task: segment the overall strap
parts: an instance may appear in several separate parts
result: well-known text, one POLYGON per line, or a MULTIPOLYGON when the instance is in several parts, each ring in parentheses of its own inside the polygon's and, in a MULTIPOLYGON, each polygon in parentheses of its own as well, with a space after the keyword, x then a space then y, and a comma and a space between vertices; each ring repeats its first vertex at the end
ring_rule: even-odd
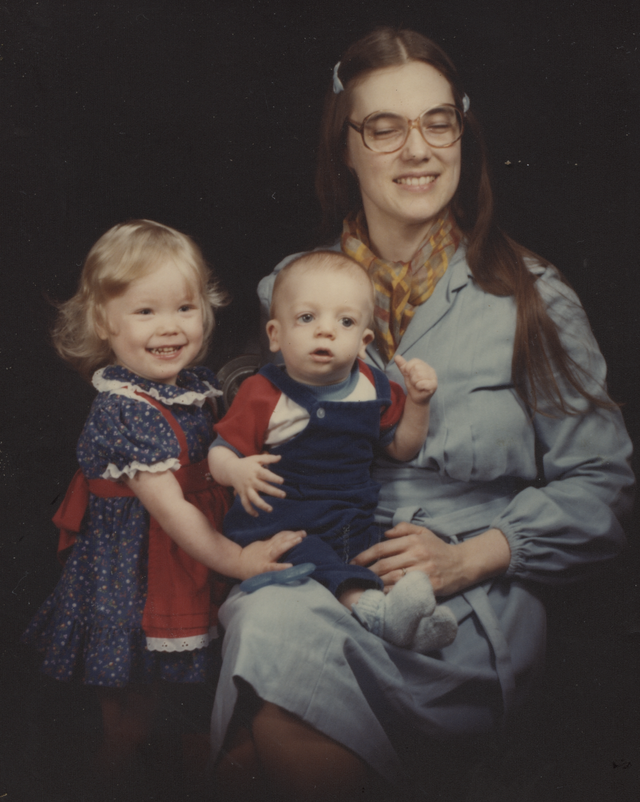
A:
POLYGON ((305 409, 310 413, 318 403, 318 400, 314 393, 302 384, 294 380, 280 367, 272 363, 268 363, 260 369, 259 374, 264 376, 279 390, 289 397, 292 401, 305 409))
POLYGON ((376 394, 377 398, 386 405, 391 405, 391 391, 390 382, 385 373, 374 367, 369 365, 362 360, 358 358, 358 364, 360 372, 369 378, 375 386, 376 394))
POLYGON ((177 439, 181 449, 179 459, 181 466, 188 465, 189 461, 187 441, 183 430, 173 414, 161 403, 149 395, 136 389, 135 394, 143 398, 153 406, 163 415, 167 422, 171 427, 177 439))

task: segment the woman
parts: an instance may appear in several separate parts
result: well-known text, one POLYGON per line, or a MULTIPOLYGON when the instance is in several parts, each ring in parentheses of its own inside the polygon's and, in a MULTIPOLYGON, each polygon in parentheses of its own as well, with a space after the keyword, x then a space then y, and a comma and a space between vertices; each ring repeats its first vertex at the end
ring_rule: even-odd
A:
MULTIPOLYGON (((618 554, 625 542, 620 520, 629 509, 633 479, 628 463, 631 449, 619 412, 605 394, 605 366, 578 300, 555 269, 502 234, 494 222, 491 189, 478 128, 452 63, 436 45, 414 32, 379 29, 351 46, 336 68, 324 111, 317 188, 328 222, 344 219, 342 236, 335 245, 368 268, 376 288, 376 339, 367 357, 396 381, 402 381, 392 355, 425 358, 437 371, 440 386, 433 400, 429 437, 419 456, 408 465, 380 459, 374 474, 382 486, 378 514, 388 538, 357 557, 391 586, 408 571, 423 570, 458 618, 459 634, 451 646, 425 656, 390 647, 362 630, 323 588, 310 581, 297 588, 267 588, 252 596, 234 593, 220 612, 226 630, 224 666, 213 716, 214 747, 228 734, 219 774, 233 782, 233 770, 263 772, 294 798, 328 798, 340 788, 348 800, 374 771, 392 781, 401 770, 397 749, 402 735, 414 729, 433 738, 485 732, 504 723, 523 701, 542 665, 545 645, 545 612, 535 593, 535 584, 569 582, 618 554), (254 706, 236 705, 236 686, 254 706)), ((273 278, 262 281, 259 293, 267 309, 273 278)))

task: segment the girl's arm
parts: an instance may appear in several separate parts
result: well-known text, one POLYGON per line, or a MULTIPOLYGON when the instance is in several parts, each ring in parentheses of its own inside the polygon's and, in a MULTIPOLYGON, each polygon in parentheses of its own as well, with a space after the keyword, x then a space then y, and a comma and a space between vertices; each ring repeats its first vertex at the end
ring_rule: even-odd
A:
POLYGON ((180 485, 172 472, 153 473, 146 471, 138 471, 133 478, 126 479, 127 483, 150 514, 156 519, 163 529, 182 549, 199 562, 223 575, 242 580, 263 572, 286 569, 290 564, 277 562, 280 556, 302 540, 304 533, 287 531, 279 533, 270 539, 253 543, 243 548, 229 540, 213 528, 205 516, 195 506, 185 499, 180 485))
POLYGON ((420 450, 427 436, 429 424, 430 401, 437 388, 437 377, 435 371, 427 364, 419 359, 405 360, 402 356, 396 355, 395 361, 403 376, 407 391, 407 397, 404 410, 396 429, 393 441, 386 449, 387 453, 392 457, 400 461, 406 461, 415 457, 420 450))

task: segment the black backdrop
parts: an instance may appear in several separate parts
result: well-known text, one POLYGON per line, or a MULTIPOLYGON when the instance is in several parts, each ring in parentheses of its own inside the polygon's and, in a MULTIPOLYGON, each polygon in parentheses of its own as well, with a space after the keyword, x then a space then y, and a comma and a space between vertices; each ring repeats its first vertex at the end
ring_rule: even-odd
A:
MULTIPOLYGON (((73 292, 83 257, 96 238, 112 224, 133 217, 151 217, 190 233, 200 244, 235 301, 221 313, 210 364, 216 369, 232 356, 253 349, 257 332, 256 282, 285 254, 313 244, 318 212, 312 189, 317 128, 323 94, 330 82, 332 67, 348 43, 378 23, 415 27, 443 44, 458 66, 475 111, 483 122, 490 150, 501 224, 511 235, 560 267, 580 295, 610 367, 610 392, 621 403, 633 438, 640 434, 638 367, 638 150, 638 8, 636 0, 421 0, 290 2, 283 0, 149 0, 140 3, 121 0, 15 0, 0 5, 0 215, 3 381, 1 476, 6 493, 0 551, 3 643, 8 650, 56 580, 55 537, 49 518, 74 469, 74 449, 93 391, 54 356, 47 339, 53 313, 47 298, 65 299, 73 292)), ((633 578, 626 577, 628 589, 611 629, 628 632, 633 578)))

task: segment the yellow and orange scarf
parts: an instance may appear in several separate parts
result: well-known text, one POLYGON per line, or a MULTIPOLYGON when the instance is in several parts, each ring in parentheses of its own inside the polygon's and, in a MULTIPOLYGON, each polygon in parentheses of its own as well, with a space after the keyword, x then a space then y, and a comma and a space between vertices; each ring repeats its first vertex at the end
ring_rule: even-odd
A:
POLYGON ((373 280, 375 291, 375 310, 376 344, 380 354, 387 363, 391 360, 414 314, 416 308, 431 296, 439 279, 443 276, 460 242, 462 235, 451 212, 446 210, 434 221, 417 251, 409 262, 389 262, 375 255, 371 249, 363 210, 356 215, 348 215, 344 221, 341 247, 343 252, 354 259, 366 269, 373 280))

